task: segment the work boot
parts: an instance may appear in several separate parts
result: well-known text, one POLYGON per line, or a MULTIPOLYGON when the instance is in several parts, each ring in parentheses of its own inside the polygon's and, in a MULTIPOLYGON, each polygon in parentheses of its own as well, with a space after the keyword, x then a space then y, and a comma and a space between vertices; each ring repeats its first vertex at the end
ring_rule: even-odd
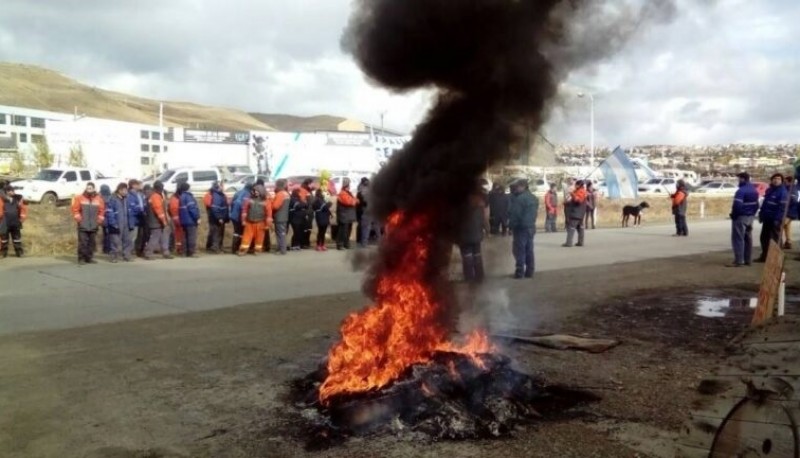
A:
POLYGON ((163 256, 163 258, 169 260, 174 259, 174 256, 170 254, 167 254, 163 256))

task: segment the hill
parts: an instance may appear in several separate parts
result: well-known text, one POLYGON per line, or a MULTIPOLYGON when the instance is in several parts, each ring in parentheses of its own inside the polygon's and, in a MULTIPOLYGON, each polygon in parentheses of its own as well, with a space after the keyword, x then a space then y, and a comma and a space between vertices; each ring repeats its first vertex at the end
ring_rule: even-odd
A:
MULTIPOLYGON (((30 65, 0 62, 0 105, 16 106, 58 112, 72 113, 77 105, 79 112, 88 116, 123 121, 153 124, 158 124, 159 101, 144 98, 88 86, 52 70, 30 65)), ((164 123, 169 126, 182 126, 212 130, 219 129, 242 130, 275 130, 273 127, 240 110, 202 105, 186 102, 164 101, 164 123)))
POLYGON ((255 118, 271 126, 280 131, 293 132, 337 131, 340 123, 346 121, 346 118, 327 115, 321 115, 308 117, 304 117, 282 114, 249 113, 255 118))

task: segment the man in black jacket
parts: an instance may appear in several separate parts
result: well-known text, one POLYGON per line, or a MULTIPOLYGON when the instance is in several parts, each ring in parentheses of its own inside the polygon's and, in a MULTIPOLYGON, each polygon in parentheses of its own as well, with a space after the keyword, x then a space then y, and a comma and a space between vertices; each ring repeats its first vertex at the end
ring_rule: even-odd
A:
POLYGON ((508 222, 509 214, 510 196, 506 194, 503 186, 495 182, 489 196, 489 210, 490 232, 493 236, 501 234, 505 236, 508 230, 508 222))

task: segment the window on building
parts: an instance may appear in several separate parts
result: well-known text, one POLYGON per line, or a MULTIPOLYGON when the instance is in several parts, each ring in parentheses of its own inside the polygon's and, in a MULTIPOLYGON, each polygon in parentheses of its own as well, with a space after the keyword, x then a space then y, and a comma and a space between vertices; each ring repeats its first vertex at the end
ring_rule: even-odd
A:
POLYGON ((33 128, 45 128, 45 121, 43 118, 31 117, 30 121, 32 129, 33 128))
POLYGON ((28 135, 25 133, 20 133, 19 136, 19 142, 22 143, 27 143, 28 141, 28 135))
POLYGON ((187 181, 188 179, 188 174, 185 172, 183 172, 176 175, 174 180, 175 182, 182 181, 187 181))
POLYGON ((212 182, 218 179, 216 171, 210 170, 206 171, 193 171, 193 179, 195 183, 200 182, 212 182))
POLYGON ((0 125, 4 125, 7 124, 6 118, 6 114, 1 114, 0 112, 0 125))
POLYGON ((141 152, 149 152, 150 150, 150 146, 147 144, 141 144, 141 152))
POLYGON ((174 139, 174 133, 170 131, 164 134, 164 141, 173 141, 174 139))
POLYGON ((145 130, 141 130, 140 135, 141 138, 144 139, 148 139, 150 138, 149 133, 149 131, 145 130))
POLYGON ((82 181, 92 181, 91 174, 88 170, 83 170, 81 171, 80 172, 80 177, 82 181))
POLYGON ((159 132, 153 131, 151 133, 151 139, 154 140, 160 140, 161 136, 159 132))
POLYGON ((151 161, 149 157, 143 156, 141 158, 141 165, 150 165, 151 163, 151 161))
POLYGON ((31 139, 32 143, 44 143, 45 139, 43 135, 33 134, 32 136, 31 134, 31 139))
POLYGON ((27 118, 24 116, 14 115, 12 119, 12 124, 16 126, 27 126, 27 118))
POLYGON ((156 153, 160 153, 161 152, 160 145, 152 145, 152 149, 151 147, 152 152, 156 153))
POLYGON ((165 153, 168 152, 168 146, 165 145, 163 149, 163 153, 164 151, 165 153))
POLYGON ((68 172, 66 172, 64 176, 65 181, 70 182, 76 182, 77 180, 77 176, 76 172, 72 171, 68 172))

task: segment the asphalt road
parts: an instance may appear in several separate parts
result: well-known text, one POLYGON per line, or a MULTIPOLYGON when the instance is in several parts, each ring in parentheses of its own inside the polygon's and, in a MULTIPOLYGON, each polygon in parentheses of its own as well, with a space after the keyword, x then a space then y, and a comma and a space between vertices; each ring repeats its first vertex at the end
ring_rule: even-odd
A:
MULTIPOLYGON (((97 265, 79 266, 70 261, 41 258, 0 260, 0 335, 47 329, 68 328, 98 323, 207 310, 243 304, 352 292, 360 289, 361 273, 353 271, 345 253, 333 251, 322 253, 307 251, 280 257, 272 255, 240 258, 230 255, 207 256, 196 259, 110 264, 101 259, 97 265)), ((587 232, 587 247, 561 248, 566 234, 537 234, 535 242, 538 271, 586 267, 719 251, 729 248, 729 223, 725 221, 690 223, 690 238, 672 238, 673 226, 651 226, 634 229, 600 229, 587 232)), ((510 254, 510 237, 488 240, 486 249, 490 254, 488 276, 508 276, 513 270, 513 260, 510 254)))

